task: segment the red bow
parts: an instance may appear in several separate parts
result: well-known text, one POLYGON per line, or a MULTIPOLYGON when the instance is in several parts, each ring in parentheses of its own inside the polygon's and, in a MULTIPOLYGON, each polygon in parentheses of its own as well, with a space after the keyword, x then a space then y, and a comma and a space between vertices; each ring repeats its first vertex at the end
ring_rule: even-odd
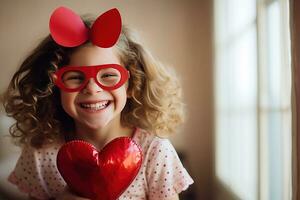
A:
POLYGON ((121 32, 122 23, 121 18, 119 11, 115 8, 107 11, 98 17, 91 27, 91 29, 87 28, 81 18, 75 13, 71 10, 65 7, 59 7, 52 13, 49 24, 50 31, 51 35, 55 42, 62 46, 69 47, 75 47, 81 45, 89 39, 93 44, 103 48, 108 48, 113 46, 117 41, 121 32))

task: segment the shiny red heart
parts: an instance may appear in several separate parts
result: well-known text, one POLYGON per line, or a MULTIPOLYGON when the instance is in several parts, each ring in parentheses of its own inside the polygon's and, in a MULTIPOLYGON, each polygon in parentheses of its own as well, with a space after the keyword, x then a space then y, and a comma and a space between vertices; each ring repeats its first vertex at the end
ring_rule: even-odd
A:
POLYGON ((83 197, 95 200, 115 200, 122 194, 135 178, 142 164, 142 152, 140 147, 129 137, 120 137, 113 140, 109 143, 99 152, 92 144, 79 140, 74 140, 63 145, 60 149, 57 156, 57 166, 59 171, 67 184, 72 191, 83 197))

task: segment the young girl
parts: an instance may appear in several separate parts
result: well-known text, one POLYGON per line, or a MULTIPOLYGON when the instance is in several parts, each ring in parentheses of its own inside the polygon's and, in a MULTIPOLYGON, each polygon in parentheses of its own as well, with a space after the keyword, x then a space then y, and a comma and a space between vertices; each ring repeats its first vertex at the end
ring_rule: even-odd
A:
MULTIPOLYGON (((22 153, 14 169, 7 180, 18 186, 21 191, 28 193, 29 197, 33 199, 84 199, 68 189, 56 166, 56 158, 59 148, 66 142, 77 139, 84 140, 92 144, 98 149, 102 149, 104 145, 116 137, 125 136, 131 137, 142 148, 143 158, 143 163, 136 177, 119 199, 151 200, 156 199, 178 199, 178 194, 189 186, 193 181, 181 163, 171 143, 162 137, 172 134, 183 120, 183 107, 179 85, 173 73, 168 69, 156 62, 133 36, 127 27, 122 26, 119 38, 115 44, 107 48, 97 46, 89 39, 79 45, 72 47, 64 45, 52 34, 46 37, 36 49, 28 56, 14 75, 4 96, 4 107, 9 116, 14 118, 16 122, 10 129, 11 134, 19 143, 22 147, 22 153), (96 75, 85 80, 84 71, 80 74, 76 71, 71 70, 70 66, 80 69, 91 70, 95 66, 103 66, 107 64, 120 67, 112 68, 113 72, 105 73, 106 68, 98 71, 96 75), (69 73, 59 76, 62 69, 69 73), (99 77, 99 73, 105 74, 99 77)), ((90 29, 94 23, 94 20, 84 20, 85 28, 90 29)))

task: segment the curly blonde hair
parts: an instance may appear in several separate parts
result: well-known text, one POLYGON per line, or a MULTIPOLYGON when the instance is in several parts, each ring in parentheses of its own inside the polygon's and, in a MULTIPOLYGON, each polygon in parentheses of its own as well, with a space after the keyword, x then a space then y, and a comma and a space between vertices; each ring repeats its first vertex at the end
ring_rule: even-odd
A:
MULTIPOLYGON (((10 128, 9 133, 16 139, 18 144, 22 144, 29 142, 34 147, 39 148, 46 144, 50 143, 59 138, 64 139, 72 138, 72 134, 74 129, 74 121, 63 109, 60 102, 60 93, 58 88, 54 86, 50 75, 60 67, 68 64, 70 56, 77 48, 67 48, 57 45, 53 40, 49 34, 40 44, 24 61, 13 77, 6 91, 3 95, 3 104, 8 116, 13 117, 16 121, 10 128)), ((183 122, 184 112, 180 85, 173 71, 154 60, 150 53, 146 50, 141 45, 132 34, 131 30, 123 25, 121 34, 115 48, 122 64, 129 70, 130 74, 128 89, 129 97, 124 108, 121 113, 121 121, 122 125, 130 127, 139 127, 162 137, 166 136, 176 131, 177 126, 183 122)), ((86 24, 89 28, 94 20, 84 20, 86 24)))

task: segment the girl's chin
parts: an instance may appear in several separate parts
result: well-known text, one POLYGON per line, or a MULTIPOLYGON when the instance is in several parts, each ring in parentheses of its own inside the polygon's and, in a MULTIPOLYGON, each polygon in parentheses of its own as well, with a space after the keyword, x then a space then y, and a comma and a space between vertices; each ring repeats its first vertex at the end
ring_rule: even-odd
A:
POLYGON ((111 120, 108 119, 104 120, 99 120, 95 121, 95 119, 90 120, 86 119, 84 120, 80 119, 75 121, 76 125, 75 126, 80 130, 84 131, 95 132, 100 130, 106 128, 109 123, 111 120))
POLYGON ((96 122, 98 123, 89 124, 91 123, 85 124, 85 129, 87 130, 94 131, 98 131, 106 127, 107 127, 108 122, 104 122, 102 123, 96 122))

